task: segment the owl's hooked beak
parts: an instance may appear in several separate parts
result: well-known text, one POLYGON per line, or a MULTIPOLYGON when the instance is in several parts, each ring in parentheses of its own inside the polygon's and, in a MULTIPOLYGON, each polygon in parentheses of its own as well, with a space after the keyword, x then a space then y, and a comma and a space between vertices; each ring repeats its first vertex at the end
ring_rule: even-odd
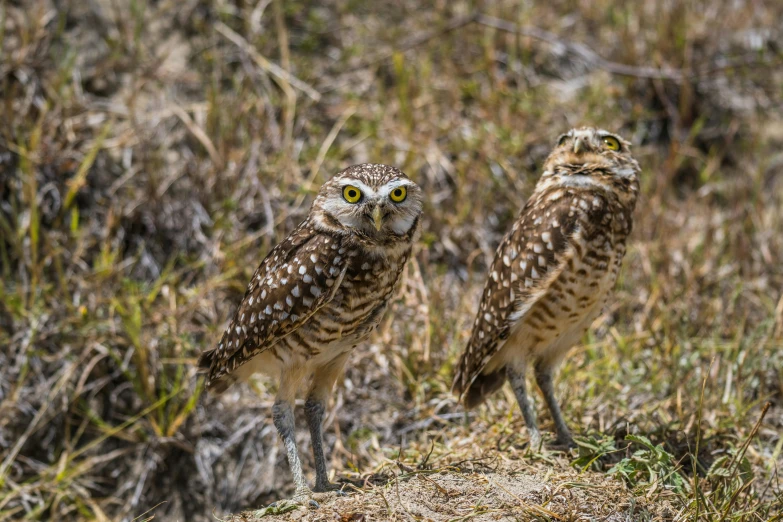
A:
POLYGON ((380 231, 382 227, 382 215, 381 211, 380 206, 376 205, 372 212, 372 216, 375 227, 377 231, 380 231))
POLYGON ((585 150, 585 144, 581 137, 576 136, 574 140, 573 148, 573 152, 575 153, 579 153, 585 150))

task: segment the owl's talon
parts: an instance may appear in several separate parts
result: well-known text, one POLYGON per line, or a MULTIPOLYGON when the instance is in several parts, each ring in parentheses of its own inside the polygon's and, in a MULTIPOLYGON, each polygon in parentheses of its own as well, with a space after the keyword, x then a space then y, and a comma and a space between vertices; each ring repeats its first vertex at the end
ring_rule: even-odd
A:
POLYGON ((316 501, 314 499, 310 499, 308 502, 308 506, 310 509, 314 509, 316 510, 320 508, 320 504, 316 501))
POLYGON ((529 450, 534 451, 539 451, 542 446, 542 438, 539 432, 535 432, 531 434, 529 444, 529 450))
POLYGON ((301 505, 305 505, 312 497, 312 492, 308 488, 303 490, 297 490, 291 501, 301 505))
POLYGON ((315 492, 322 493, 337 492, 341 491, 342 485, 326 481, 316 485, 313 490, 315 492))
POLYGON ((552 447, 556 449, 561 449, 567 451, 578 446, 570 436, 566 438, 561 438, 559 437, 553 442, 552 447))
POLYGON ((301 505, 300 503, 294 500, 281 500, 270 503, 267 507, 252 512, 253 520, 264 517, 284 514, 298 509, 301 505))

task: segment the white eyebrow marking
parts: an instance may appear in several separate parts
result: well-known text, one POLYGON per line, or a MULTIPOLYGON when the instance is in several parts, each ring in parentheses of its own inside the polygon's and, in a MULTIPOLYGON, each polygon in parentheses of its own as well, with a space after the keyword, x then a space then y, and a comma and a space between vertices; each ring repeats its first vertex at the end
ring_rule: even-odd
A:
POLYGON ((348 185, 353 186, 357 188, 361 191, 363 195, 367 197, 373 196, 377 193, 373 189, 359 180, 346 178, 347 179, 340 180, 338 183, 341 188, 348 185))
POLYGON ((380 187, 377 193, 380 196, 386 196, 393 190, 401 186, 410 187, 415 185, 412 181, 404 179, 400 179, 391 181, 384 185, 380 187))

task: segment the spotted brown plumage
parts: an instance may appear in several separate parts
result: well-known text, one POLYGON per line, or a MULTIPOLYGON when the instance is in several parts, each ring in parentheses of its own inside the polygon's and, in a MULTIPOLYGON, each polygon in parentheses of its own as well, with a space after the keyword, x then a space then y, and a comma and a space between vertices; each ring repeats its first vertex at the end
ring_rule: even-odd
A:
POLYGON ((365 164, 347 168, 325 183, 316 197, 307 218, 267 255, 253 275, 243 299, 216 347, 202 353, 198 368, 207 373, 206 388, 220 394, 233 383, 245 380, 256 371, 279 377, 280 384, 273 411, 274 422, 285 444, 296 487, 296 498, 301 500, 311 494, 302 476, 301 465, 293 437, 293 405, 298 390, 306 388, 305 411, 311 433, 316 464, 316 492, 329 489, 322 443, 321 421, 328 396, 351 351, 377 327, 394 293, 418 232, 422 201, 420 188, 397 169, 383 165, 365 164))
POLYGON ((281 339, 306 323, 323 305, 331 300, 339 288, 349 264, 350 257, 356 252, 348 253, 342 237, 319 233, 309 219, 297 227, 292 234, 274 248, 254 273, 245 295, 217 347, 203 354, 199 366, 209 370, 206 385, 210 391, 220 393, 233 383, 232 372, 261 352, 271 350, 275 357, 282 358, 277 352, 283 345, 277 344, 281 339))
POLYGON ((531 403, 526 395, 525 369, 532 364, 538 382, 554 419, 559 443, 571 444, 572 440, 553 395, 552 371, 599 313, 613 286, 625 252, 625 241, 632 228, 632 216, 638 192, 639 165, 631 156, 629 143, 606 131, 586 128, 571 131, 563 135, 545 163, 543 175, 513 226, 500 243, 492 263, 469 341, 457 367, 453 387, 468 408, 478 405, 510 379, 534 444, 540 440, 531 403))

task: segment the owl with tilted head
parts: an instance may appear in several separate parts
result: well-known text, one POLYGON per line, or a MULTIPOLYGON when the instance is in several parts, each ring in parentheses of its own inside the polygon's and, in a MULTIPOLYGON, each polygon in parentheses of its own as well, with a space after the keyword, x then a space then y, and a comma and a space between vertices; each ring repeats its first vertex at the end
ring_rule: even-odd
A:
POLYGON ((534 447, 541 443, 533 404, 527 391, 526 372, 530 367, 551 413, 557 437, 555 445, 572 446, 573 441, 554 394, 553 372, 599 314, 611 294, 626 248, 626 240, 632 228, 632 216, 638 195, 640 167, 631 154, 630 143, 614 133, 594 128, 578 128, 560 136, 545 163, 537 185, 512 227, 501 241, 490 268, 469 341, 458 363, 453 388, 467 408, 476 407, 508 380, 514 390, 534 447))
POLYGON ((377 164, 362 164, 345 169, 326 182, 319 191, 305 220, 266 256, 254 273, 244 296, 217 346, 201 355, 198 366, 207 373, 206 388, 216 394, 259 371, 279 378, 278 392, 272 411, 274 423, 285 445, 296 489, 294 498, 301 501, 310 498, 312 492, 305 482, 294 438, 294 401, 299 390, 305 391, 305 414, 311 435, 316 469, 315 491, 325 491, 336 487, 328 481, 322 438, 322 420, 327 399, 352 350, 377 327, 398 284, 418 232, 422 207, 422 190, 402 172, 394 167, 377 164))

